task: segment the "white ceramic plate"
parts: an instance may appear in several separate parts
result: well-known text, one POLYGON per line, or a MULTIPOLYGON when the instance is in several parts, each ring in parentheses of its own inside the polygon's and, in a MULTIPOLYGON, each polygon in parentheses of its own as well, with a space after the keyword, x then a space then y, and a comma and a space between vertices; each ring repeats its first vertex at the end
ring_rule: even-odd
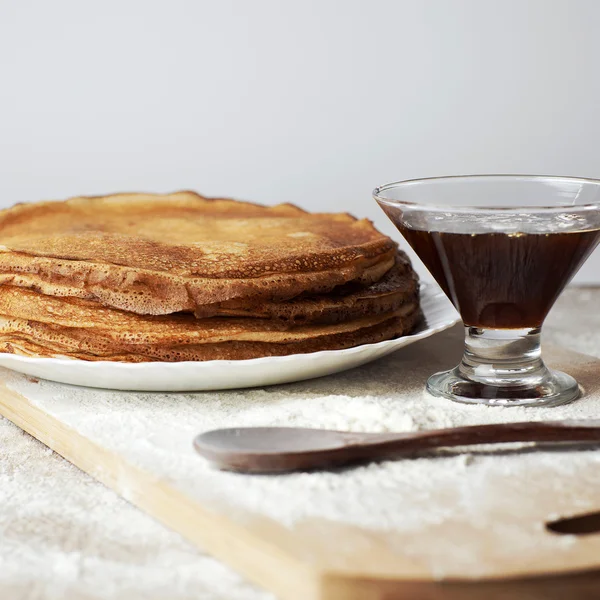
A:
POLYGON ((50 358, 33 358, 0 352, 0 365, 22 373, 58 382, 98 388, 143 391, 192 391, 258 387, 311 379, 347 370, 367 363, 387 355, 398 349, 447 329, 459 321, 459 316, 446 297, 436 285, 422 285, 421 302, 426 321, 425 327, 414 334, 387 341, 340 350, 333 350, 287 356, 267 357, 245 360, 235 360, 131 363, 50 358))

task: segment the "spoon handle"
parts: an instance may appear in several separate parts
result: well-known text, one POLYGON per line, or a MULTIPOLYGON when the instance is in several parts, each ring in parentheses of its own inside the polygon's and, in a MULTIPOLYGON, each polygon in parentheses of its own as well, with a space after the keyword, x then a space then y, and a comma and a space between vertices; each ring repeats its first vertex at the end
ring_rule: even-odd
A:
MULTIPOLYGON (((449 447, 522 442, 600 442, 600 421, 595 420, 566 421, 552 421, 501 423, 469 426, 398 434, 379 434, 378 439, 371 436, 356 438, 346 446, 332 451, 306 452, 297 462, 293 470, 307 469, 346 464, 368 460, 392 459, 424 451, 449 447)), ((286 462, 282 456, 282 464, 286 462)))
POLYGON ((550 421, 528 422, 502 423, 468 426, 444 429, 422 431, 393 437, 383 436, 380 441, 373 440, 364 444, 373 444, 388 457, 388 452, 398 451, 402 453, 436 448, 447 447, 518 442, 600 442, 600 420, 566 420, 564 421, 550 421))

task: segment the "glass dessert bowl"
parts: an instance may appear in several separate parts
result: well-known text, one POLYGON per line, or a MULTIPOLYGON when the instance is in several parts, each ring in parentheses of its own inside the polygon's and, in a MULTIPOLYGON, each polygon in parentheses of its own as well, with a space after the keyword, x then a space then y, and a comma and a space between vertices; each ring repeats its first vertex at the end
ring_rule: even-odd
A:
POLYGON ((600 241, 600 180, 560 177, 508 175, 484 175, 432 178, 392 183, 376 188, 373 193, 375 199, 411 246, 460 313, 465 326, 465 351, 460 364, 454 369, 432 375, 426 384, 429 392, 455 401, 489 405, 554 406, 571 401, 579 396, 579 385, 570 375, 547 368, 541 357, 540 338, 542 324, 554 302, 600 241))

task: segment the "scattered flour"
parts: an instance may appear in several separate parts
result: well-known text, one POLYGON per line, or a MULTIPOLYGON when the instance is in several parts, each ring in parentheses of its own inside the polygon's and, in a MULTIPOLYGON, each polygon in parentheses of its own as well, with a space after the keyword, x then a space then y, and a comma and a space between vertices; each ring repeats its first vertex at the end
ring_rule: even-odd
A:
MULTIPOLYGON (((264 425, 304 426, 361 431, 409 431, 483 423, 539 419, 588 418, 600 416, 600 387, 593 375, 583 381, 596 386, 586 398, 570 405, 552 409, 496 408, 460 405, 429 396, 422 389, 427 373, 448 365, 448 357, 461 347, 461 330, 455 330, 402 350, 388 358, 338 376, 263 389, 187 394, 133 393, 86 389, 44 382, 33 382, 17 374, 6 374, 10 386, 84 436, 125 457, 127 462, 167 481, 218 512, 227 512, 230 518, 243 520, 248 513, 264 516, 290 529, 315 519, 380 532, 392 532, 401 539, 411 536, 411 546, 401 551, 417 556, 434 573, 459 571, 486 574, 494 565, 481 560, 477 546, 457 545, 451 537, 440 541, 438 551, 419 546, 418 534, 456 521, 489 530, 489 535, 501 538, 511 527, 505 521, 496 529, 490 518, 503 502, 523 503, 524 489, 529 496, 550 493, 563 494, 570 481, 579 481, 600 464, 600 451, 573 449, 537 451, 517 446, 499 451, 496 447, 480 448, 465 455, 456 451, 335 471, 267 476, 251 476, 217 471, 195 453, 191 444, 196 433, 220 427, 264 425), (504 495, 500 505, 496 493, 504 495)), ((526 530, 515 524, 510 546, 498 544, 493 556, 508 558, 518 549, 526 553, 539 543, 539 523, 548 516, 538 514, 526 530)), ((135 483, 124 478, 119 482, 124 498, 133 497, 135 483)), ((546 536, 550 551, 566 547, 559 538, 546 536)), ((590 498, 570 499, 584 510, 590 498)))
MULTIPOLYGON (((485 572, 488 565, 477 563, 477 548, 462 546, 460 534, 440 536, 435 548, 420 543, 420 532, 442 527, 471 514, 470 528, 489 527, 491 535, 503 536, 508 528, 515 546, 503 549, 499 543, 497 553, 525 554, 544 529, 542 519, 532 521, 530 529, 514 532, 510 521, 490 526, 485 513, 508 503, 516 512, 536 513, 531 499, 542 493, 557 500, 554 507, 542 516, 548 521, 565 513, 559 499, 565 496, 577 510, 599 509, 591 497, 569 498, 572 484, 594 489, 600 454, 575 448, 531 452, 513 447, 501 452, 489 448, 372 465, 334 472, 251 477, 215 471, 191 451, 191 440, 198 432, 216 427, 240 425, 289 425, 377 431, 405 431, 498 421, 600 417, 600 402, 595 394, 569 406, 549 410, 464 407, 432 398, 421 392, 426 370, 451 366, 461 346, 449 336, 436 336, 423 354, 410 349, 372 365, 335 377, 267 389, 195 394, 129 394, 81 389, 41 382, 37 385, 15 374, 12 385, 104 445, 125 453, 132 464, 157 472, 237 518, 248 511, 263 515, 291 529, 314 517, 379 531, 395 530, 398 536, 388 540, 403 553, 427 559, 431 571, 442 579, 451 567, 469 567, 474 575, 485 572), (503 496, 490 495, 490 476, 505 477, 503 496), (532 468, 542 479, 531 478, 532 468)), ((45 600, 67 597, 76 600, 158 598, 218 600, 267 600, 273 597, 247 584, 223 565, 205 556, 7 422, 0 422, 0 598, 45 600)), ((584 308, 573 292, 548 332, 554 338, 579 347, 579 339, 586 340, 586 351, 600 355, 591 309, 600 299, 598 291, 584 308), (586 315, 585 319, 573 319, 573 310, 586 315)), ((574 536, 551 537, 549 551, 559 558, 576 544, 574 536)), ((594 388, 594 377, 588 376, 588 389, 594 388)))
POLYGON ((271 594, 256 588, 218 561, 202 553, 63 459, 7 421, 0 418, 0 583, 0 598, 14 600, 165 600, 275 600, 271 594))

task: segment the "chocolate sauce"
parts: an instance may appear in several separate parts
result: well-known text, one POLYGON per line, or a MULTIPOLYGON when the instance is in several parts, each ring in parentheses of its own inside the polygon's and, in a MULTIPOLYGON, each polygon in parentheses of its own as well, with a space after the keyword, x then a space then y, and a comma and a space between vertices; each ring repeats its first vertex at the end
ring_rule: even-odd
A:
POLYGON ((511 329, 540 327, 560 293, 600 241, 600 230, 595 229, 580 231, 541 233, 451 233, 410 229, 398 224, 399 230, 460 312, 465 325, 481 328, 511 329))

